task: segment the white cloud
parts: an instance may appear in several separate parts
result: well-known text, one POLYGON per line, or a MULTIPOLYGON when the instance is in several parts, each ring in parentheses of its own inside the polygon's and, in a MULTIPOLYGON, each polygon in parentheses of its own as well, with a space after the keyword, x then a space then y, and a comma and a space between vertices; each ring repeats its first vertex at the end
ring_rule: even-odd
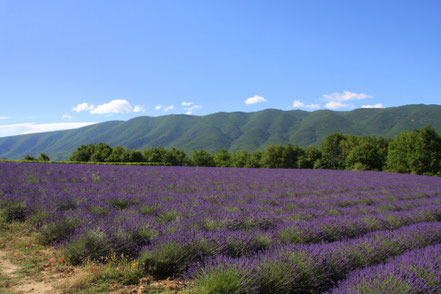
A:
POLYGON ((113 100, 108 103, 105 103, 97 106, 92 110, 89 112, 92 114, 98 114, 119 113, 129 113, 133 110, 130 104, 127 100, 123 99, 118 99, 120 100, 113 100))
POLYGON ((352 108, 354 107, 348 104, 343 103, 339 101, 329 101, 325 106, 325 107, 330 109, 347 108, 352 108))
POLYGON ((185 107, 182 108, 186 111, 185 114, 189 115, 193 113, 193 110, 198 109, 202 108, 201 107, 200 105, 195 105, 194 102, 182 102, 181 105, 185 107))
POLYGON ((320 105, 318 104, 311 104, 305 105, 302 101, 298 100, 294 100, 293 105, 291 105, 295 108, 303 108, 316 109, 320 108, 320 105))
POLYGON ((88 103, 84 102, 83 103, 76 105, 78 106, 72 107, 72 110, 76 112, 89 111, 93 110, 96 107, 93 105, 89 105, 88 103))
POLYGON ((343 91, 343 93, 340 93, 336 92, 331 94, 327 94, 323 95, 323 99, 321 100, 328 101, 343 101, 356 100, 360 100, 369 98, 373 97, 363 93, 356 93, 348 91, 343 91))
POLYGON ((379 103, 378 104, 370 105, 363 105, 362 108, 383 108, 383 104, 379 103))
POLYGON ((170 105, 164 108, 165 113, 166 112, 168 112, 170 110, 174 109, 174 105, 170 105))
POLYGON ((304 107, 304 103, 299 100, 294 100, 293 105, 291 105, 295 108, 304 107))
POLYGON ((7 136, 34 133, 54 131, 61 130, 73 129, 82 127, 94 124, 97 122, 67 122, 65 123, 48 123, 44 124, 34 123, 25 123, 4 125, 0 125, 0 137, 7 136))
POLYGON ((145 109, 143 105, 142 106, 138 105, 135 105, 133 108, 133 112, 137 113, 142 112, 144 113, 145 111, 145 109))
POLYGON ((155 108, 155 110, 160 110, 162 107, 162 105, 156 105, 155 108))
POLYGON ((201 108, 202 107, 198 105, 194 105, 192 106, 187 108, 188 111, 192 111, 192 110, 201 108))
POLYGON ((136 105, 132 108, 131 104, 127 100, 123 99, 117 99, 97 106, 84 102, 72 108, 73 111, 78 112, 87 111, 91 114, 105 114, 124 113, 128 113, 132 112, 136 113, 141 112, 145 112, 145 109, 143 105, 136 105))
POLYGON ((8 117, 2 116, 0 116, 0 120, 4 120, 9 118, 8 117))
POLYGON ((62 119, 66 119, 71 120, 72 118, 72 116, 67 114, 63 114, 62 117, 62 119))
POLYGON ((266 102, 266 99, 265 98, 261 96, 255 95, 255 96, 247 98, 245 102, 245 104, 249 105, 257 103, 266 102))

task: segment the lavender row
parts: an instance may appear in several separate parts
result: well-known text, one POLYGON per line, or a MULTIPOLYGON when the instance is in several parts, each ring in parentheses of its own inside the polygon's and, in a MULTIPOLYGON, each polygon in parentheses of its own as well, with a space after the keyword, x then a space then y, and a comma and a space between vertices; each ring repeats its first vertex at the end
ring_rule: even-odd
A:
MULTIPOLYGON (((143 186, 134 180, 140 177, 137 173, 129 172, 131 182, 125 183, 126 176, 115 182, 112 173, 107 172, 106 176, 101 179, 81 177, 75 174, 68 176, 60 165, 45 165, 51 167, 53 171, 42 170, 37 181, 34 173, 26 170, 22 176, 14 179, 26 178, 24 183, 9 181, 5 183, 14 183, 8 194, 15 198, 25 201, 29 210, 33 205, 39 207, 47 207, 47 211, 75 209, 82 203, 91 206, 103 206, 108 213, 112 214, 112 207, 108 207, 109 202, 118 209, 136 209, 143 213, 152 213, 162 218, 164 214, 169 218, 170 211, 174 212, 180 220, 190 217, 201 218, 205 215, 210 215, 211 221, 217 222, 219 218, 212 217, 220 212, 231 219, 242 218, 244 214, 256 215, 256 211, 268 212, 264 215, 270 222, 277 223, 289 220, 309 220, 335 214, 359 215, 363 213, 372 213, 391 210, 405 210, 413 205, 418 206, 426 201, 433 204, 439 200, 438 192, 431 186, 432 192, 427 192, 427 187, 397 196, 386 195, 384 200, 378 196, 373 196, 375 200, 366 198, 364 194, 345 203, 336 201, 335 207, 325 201, 335 200, 326 193, 320 200, 308 200, 308 205, 301 205, 296 197, 289 197, 285 194, 274 191, 262 193, 246 194, 241 190, 225 192, 223 186, 230 187, 230 183, 222 182, 222 185, 213 185, 210 195, 193 191, 194 186, 169 184, 164 188, 160 177, 156 179, 156 183, 143 186), (371 204, 359 206, 355 209, 340 206, 351 205, 358 202, 371 204), (321 209, 308 209, 308 206, 317 206, 327 204, 321 209), (400 197, 417 200, 396 200, 400 197), (125 185, 120 187, 116 183, 125 185), (170 192, 171 187, 176 190, 170 192), (158 191, 162 184, 163 189, 158 191)), ((158 175, 161 170, 147 169, 142 171, 149 175, 154 174, 158 175)), ((421 177, 418 185, 424 187, 423 183, 429 177, 421 177)), ((393 191, 401 193, 404 184, 394 184, 401 188, 393 191)), ((98 178, 99 171, 91 169, 91 174, 98 178)), ((181 168, 177 173, 181 179, 185 178, 181 168)), ((368 187, 363 187, 362 191, 370 191, 368 187)), ((329 191, 346 190, 342 189, 328 189, 329 191)), ((194 171, 190 169, 189 175, 193 175, 194 171)), ((245 185, 246 189, 255 184, 245 185)), ((235 179, 229 178, 239 186, 235 179)), ((218 170, 220 174, 225 173, 218 170)), ((213 177, 217 176, 216 172, 213 177)))
MULTIPOLYGON (((339 240, 350 237, 356 237, 372 231, 397 228, 407 225, 422 222, 441 220, 441 209, 439 205, 418 208, 405 212, 395 212, 363 217, 359 219, 347 217, 335 217, 309 222, 300 222, 286 223, 265 231, 257 226, 258 222, 253 224, 254 228, 249 230, 236 230, 218 229, 213 225, 216 230, 200 231, 201 222, 196 219, 188 219, 186 224, 184 221, 172 224, 167 223, 161 224, 157 222, 158 218, 144 218, 126 211, 115 211, 112 217, 91 215, 88 211, 75 210, 55 215, 56 219, 46 219, 40 229, 45 243, 60 242, 70 248, 69 243, 75 244, 87 242, 95 244, 91 247, 100 247, 103 251, 85 250, 69 254, 71 262, 78 263, 84 260, 96 258, 110 253, 137 255, 141 247, 149 244, 149 250, 152 254, 152 263, 156 263, 158 258, 164 258, 164 247, 173 246, 178 247, 175 251, 187 256, 187 262, 193 261, 185 250, 197 251, 201 240, 209 240, 216 247, 196 255, 197 258, 223 254, 235 257, 240 256, 250 256, 261 250, 266 249, 281 243, 314 243, 339 240), (88 240, 95 235, 99 235, 100 239, 88 240), (189 227, 193 224, 194 228, 189 227)), ((236 225, 251 226, 247 219, 241 221, 234 219, 236 225)), ((176 271, 183 267, 170 266, 171 271, 176 271)), ((97 206, 92 206, 95 210, 104 208, 97 206)))
POLYGON ((368 234, 361 238, 325 244, 301 245, 288 245, 266 251, 249 258, 233 258, 226 256, 220 256, 194 264, 190 267, 187 276, 195 280, 191 293, 321 293, 329 290, 339 281, 344 279, 353 271, 368 266, 379 264, 392 257, 400 255, 409 250, 441 243, 441 222, 418 224, 401 228, 395 231, 384 231, 368 234))
POLYGON ((413 209, 407 212, 399 212, 385 213, 381 215, 366 216, 362 218, 340 217, 327 218, 309 222, 301 222, 285 223, 276 227, 271 230, 233 231, 226 230, 208 231, 191 230, 185 229, 169 234, 162 235, 153 240, 151 244, 145 248, 144 257, 150 268, 150 273, 162 277, 181 274, 190 263, 209 257, 220 255, 233 257, 252 256, 263 250, 283 244, 307 244, 338 241, 347 238, 354 238, 359 237, 370 232, 395 229, 413 224, 436 221, 441 221, 441 205, 436 205, 413 209), (180 255, 184 258, 176 258, 180 255))
POLYGON ((352 272, 347 279, 339 283, 337 287, 330 291, 330 294, 365 294, 384 293, 399 294, 403 293, 412 294, 436 294, 441 293, 441 244, 433 246, 429 246, 423 249, 416 249, 394 258, 390 260, 385 264, 369 267, 352 272))
POLYGON ((76 264, 88 259, 100 260, 116 252, 136 258, 141 251, 143 260, 149 272, 162 277, 178 275, 186 271, 191 263, 209 258, 241 258, 250 262, 281 247, 286 248, 296 243, 313 243, 353 238, 375 230, 394 229, 414 223, 439 220, 441 193, 441 178, 433 177, 384 173, 316 170, 289 170, 167 167, 71 165, 36 163, 0 163, 0 219, 13 220, 30 219, 41 232, 41 241, 63 247, 66 259, 76 264))

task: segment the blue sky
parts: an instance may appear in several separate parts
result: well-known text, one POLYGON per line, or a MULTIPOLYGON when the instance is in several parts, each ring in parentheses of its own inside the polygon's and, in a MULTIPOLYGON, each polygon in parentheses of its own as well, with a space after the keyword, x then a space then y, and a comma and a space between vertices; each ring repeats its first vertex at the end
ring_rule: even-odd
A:
POLYGON ((0 136, 70 128, 110 120, 126 120, 141 115, 155 116, 173 114, 203 115, 221 111, 237 111, 250 112, 270 108, 286 110, 298 109, 313 111, 318 109, 347 110, 363 107, 386 107, 417 103, 441 104, 441 1, 434 0, 402 1, 313 1, 112 1, 32 1, 0 0, 0 136))

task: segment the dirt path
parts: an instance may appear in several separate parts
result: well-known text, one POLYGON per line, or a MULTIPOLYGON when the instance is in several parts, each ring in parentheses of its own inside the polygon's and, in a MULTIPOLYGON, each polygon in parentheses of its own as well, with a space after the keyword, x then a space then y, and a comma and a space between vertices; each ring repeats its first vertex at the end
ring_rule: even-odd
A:
POLYGON ((8 254, 5 250, 1 250, 0 248, 0 271, 2 274, 12 278, 16 277, 15 271, 16 272, 19 268, 19 267, 13 264, 7 259, 6 260, 8 254))
POLYGON ((57 294, 62 292, 55 290, 49 282, 44 280, 38 281, 30 277, 26 276, 21 276, 18 272, 20 271, 21 267, 11 262, 12 252, 0 249, 0 274, 9 278, 13 281, 12 285, 6 289, 19 293, 34 293, 38 294, 51 293, 57 294))
POLYGON ((154 281, 147 277, 140 279, 138 284, 128 285, 123 285, 118 278, 111 276, 117 274, 116 269, 107 265, 97 264, 90 266, 73 266, 65 263, 61 253, 52 247, 41 245, 38 241, 38 233, 34 231, 31 225, 27 223, 11 223, 0 227, 0 293, 14 294, 12 293, 60 294, 69 293, 73 294, 80 293, 84 290, 89 293, 96 292, 114 294, 136 294, 149 292, 151 288, 153 293, 175 293, 185 285, 181 282, 172 280, 154 281))

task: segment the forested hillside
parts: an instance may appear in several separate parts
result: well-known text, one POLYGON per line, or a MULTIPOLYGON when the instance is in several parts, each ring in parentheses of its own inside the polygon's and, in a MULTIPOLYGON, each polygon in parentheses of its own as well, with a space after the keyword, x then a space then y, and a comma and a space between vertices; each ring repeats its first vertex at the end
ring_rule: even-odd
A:
POLYGON ((379 109, 358 109, 351 111, 339 111, 321 110, 309 112, 299 110, 287 111, 271 109, 250 113, 235 112, 231 113, 217 113, 205 116, 171 115, 156 117, 141 116, 127 121, 111 121, 72 130, 32 134, 0 138, 0 158, 9 159, 20 159, 27 155, 37 156, 41 153, 45 153, 55 160, 67 159, 78 146, 86 144, 103 142, 112 146, 120 145, 125 148, 142 150, 150 147, 179 148, 187 152, 201 148, 212 153, 224 149, 231 151, 246 150, 250 152, 264 149, 270 145, 291 143, 304 147, 321 145, 326 137, 336 132, 361 136, 373 135, 391 139, 404 130, 411 130, 430 125, 439 133, 441 132, 441 105, 407 105, 398 107, 379 109))

